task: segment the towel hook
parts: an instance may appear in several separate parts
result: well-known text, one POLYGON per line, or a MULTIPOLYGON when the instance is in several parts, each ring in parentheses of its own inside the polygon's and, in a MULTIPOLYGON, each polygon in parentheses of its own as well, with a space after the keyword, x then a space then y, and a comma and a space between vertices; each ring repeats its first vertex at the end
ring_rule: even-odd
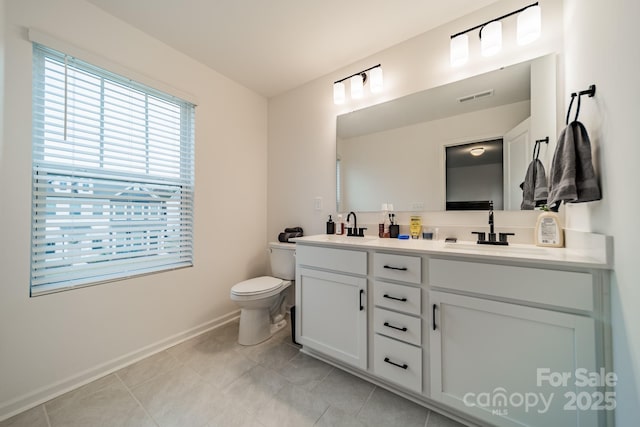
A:
POLYGON ((533 152, 533 160, 538 160, 540 151, 541 143, 549 144, 549 137, 547 136, 546 138, 537 140, 535 142, 533 152))
POLYGON ((578 100, 574 121, 577 121, 579 115, 581 103, 581 95, 587 95, 590 97, 594 97, 596 90, 596 85, 590 85, 588 89, 575 93, 576 92, 571 93, 571 99, 568 110, 565 124, 568 125, 572 107, 574 101, 577 96, 578 100))

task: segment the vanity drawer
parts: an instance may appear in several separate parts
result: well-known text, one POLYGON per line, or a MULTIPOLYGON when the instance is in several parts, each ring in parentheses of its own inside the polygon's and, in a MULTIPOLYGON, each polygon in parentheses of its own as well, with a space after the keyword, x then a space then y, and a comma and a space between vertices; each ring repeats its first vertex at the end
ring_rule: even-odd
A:
POLYGON ((420 393, 422 390, 422 352, 421 348, 417 347, 376 334, 374 335, 374 373, 380 377, 398 384, 404 388, 420 393))
POLYGON ((296 249, 296 263, 300 265, 343 272, 360 275, 367 275, 367 252, 323 247, 311 246, 297 244, 296 249))
POLYGON ((470 292, 504 298, 565 307, 573 309, 590 311, 594 310, 593 281, 591 274, 587 273, 562 271, 534 268, 488 264, 472 262, 437 259, 429 259, 429 286, 470 292))
POLYGON ((399 255, 383 253, 374 253, 374 276, 377 278, 389 279, 419 284, 421 283, 421 258, 417 256, 399 255))
POLYGON ((374 300, 374 304, 377 306, 391 309, 414 315, 419 316, 421 312, 421 289, 417 287, 384 282, 379 281, 375 281, 373 290, 374 300))
POLYGON ((421 346, 421 319, 404 314, 394 312, 376 307, 374 310, 374 332, 401 340, 417 346, 421 346))

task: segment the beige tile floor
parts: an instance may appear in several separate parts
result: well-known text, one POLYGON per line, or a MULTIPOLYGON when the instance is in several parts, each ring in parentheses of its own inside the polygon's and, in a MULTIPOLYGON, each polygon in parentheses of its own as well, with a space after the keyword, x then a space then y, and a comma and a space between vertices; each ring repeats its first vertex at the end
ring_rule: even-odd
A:
POLYGON ((156 354, 0 423, 0 427, 124 426, 135 427, 245 427, 328 426, 411 427, 458 427, 462 425, 374 385, 299 352, 298 347, 290 342, 290 330, 283 330, 266 342, 256 346, 244 347, 236 343, 238 323, 234 322, 156 354))

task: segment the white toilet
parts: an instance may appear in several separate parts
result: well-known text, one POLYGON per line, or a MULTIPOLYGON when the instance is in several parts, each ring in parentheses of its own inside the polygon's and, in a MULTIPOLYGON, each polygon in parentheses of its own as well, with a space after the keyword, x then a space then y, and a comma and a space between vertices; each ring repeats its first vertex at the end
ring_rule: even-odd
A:
POLYGON ((241 308, 238 343, 242 345, 254 345, 266 340, 279 330, 286 326, 286 320, 284 316, 286 297, 285 290, 289 287, 295 278, 295 243, 288 243, 270 242, 269 247, 271 268, 273 276, 263 276, 251 279, 238 283, 232 287, 230 294, 231 299, 237 303, 241 308))

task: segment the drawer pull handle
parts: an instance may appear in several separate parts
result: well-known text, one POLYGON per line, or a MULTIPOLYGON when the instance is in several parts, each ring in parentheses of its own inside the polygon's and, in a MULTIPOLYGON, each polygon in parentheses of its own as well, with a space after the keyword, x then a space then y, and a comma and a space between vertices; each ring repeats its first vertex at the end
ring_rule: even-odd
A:
POLYGON ((383 268, 387 269, 403 271, 407 271, 409 269, 406 267, 397 267, 386 265, 385 264, 383 268))
POLYGON ((359 307, 360 311, 362 311, 364 310, 364 306, 362 301, 362 297, 364 293, 364 290, 362 289, 360 289, 359 296, 359 307))
POLYGON ((402 302, 406 302, 407 300, 407 298, 403 297, 402 298, 398 298, 391 296, 387 294, 384 294, 383 297, 389 299, 398 301, 402 302))
POLYGON ((435 304, 433 304, 432 317, 432 323, 434 332, 437 328, 436 323, 436 313, 437 305, 435 304))
POLYGON ((394 326, 388 323, 389 322, 384 322, 384 326, 394 329, 404 332, 406 332, 408 329, 405 327, 400 327, 394 326))
POLYGON ((398 364, 392 361, 387 357, 385 357, 384 362, 388 363, 395 366, 405 370, 409 367, 408 366, 407 364, 398 364))

